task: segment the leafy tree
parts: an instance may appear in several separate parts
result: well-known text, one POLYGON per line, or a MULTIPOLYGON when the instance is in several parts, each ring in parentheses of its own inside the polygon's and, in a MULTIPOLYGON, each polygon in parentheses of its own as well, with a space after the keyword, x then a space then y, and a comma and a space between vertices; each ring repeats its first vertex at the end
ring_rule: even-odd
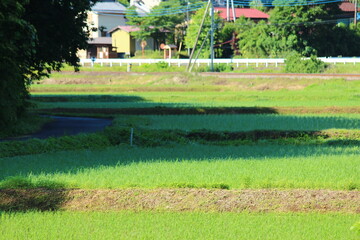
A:
POLYGON ((78 58, 76 54, 78 50, 86 48, 89 30, 86 23, 87 13, 94 1, 84 0, 61 0, 57 1, 43 0, 0 0, 0 70, 2 74, 0 81, 0 128, 13 123, 18 119, 24 111, 27 105, 26 100, 29 96, 28 91, 28 86, 35 80, 47 75, 53 70, 59 70, 64 62, 78 67, 78 58))
POLYGON ((147 16, 139 16, 134 10, 134 8, 130 8, 127 14, 127 17, 129 20, 128 24, 135 26, 141 29, 130 34, 136 38, 136 39, 145 40, 150 37, 154 38, 154 39, 158 48, 161 43, 174 43, 174 34, 176 26, 184 21, 186 15, 182 14, 170 14, 169 9, 173 8, 177 8, 181 6, 180 1, 178 0, 170 0, 162 2, 157 6, 154 7, 147 16))
MULTIPOLYGON (((248 31, 255 23, 249 19, 244 17, 245 16, 240 16, 242 17, 236 19, 235 23, 233 22, 227 22, 221 27, 218 40, 219 42, 223 42, 231 40, 242 39, 244 32, 248 31)), ((222 56, 223 57, 225 58, 234 55, 234 50, 238 48, 237 43, 238 42, 234 42, 234 44, 230 43, 231 48, 228 47, 223 49, 222 56)), ((237 51, 236 55, 239 52, 237 51)))
POLYGON ((152 26, 147 17, 140 17, 136 11, 136 7, 133 6, 129 8, 126 14, 126 18, 130 21, 127 22, 128 25, 131 25, 140 28, 140 30, 138 31, 132 32, 131 35, 140 40, 145 40, 152 36, 152 29, 151 31, 152 26))
POLYGON ((264 6, 263 2, 260 0, 252 0, 249 5, 252 8, 257 9, 261 11, 265 11, 267 9, 264 6))
POLYGON ((300 6, 281 6, 284 0, 278 0, 273 2, 276 7, 270 12, 269 24, 260 22, 245 33, 240 41, 239 45, 244 56, 249 57, 284 57, 290 52, 295 51, 299 53, 303 56, 319 55, 320 56, 333 56, 342 55, 346 56, 359 54, 359 35, 356 31, 341 26, 336 23, 336 16, 341 12, 337 3, 315 5, 306 5, 312 0, 303 0, 304 5, 300 6), (350 51, 350 46, 356 51, 350 51))
MULTIPOLYGON (((194 46, 196 39, 201 23, 203 16, 205 12, 205 7, 196 12, 193 16, 188 27, 185 38, 185 45, 191 48, 194 46)), ((210 56, 210 35, 208 35, 209 30, 210 32, 211 26, 211 17, 207 16, 205 20, 197 45, 200 48, 201 45, 204 40, 206 41, 202 50, 202 54, 199 56, 207 58, 210 56), (207 35, 208 37, 209 38, 205 39, 207 35)), ((214 35, 215 42, 219 41, 218 35, 219 37, 219 29, 221 29, 220 23, 221 23, 219 15, 215 13, 215 26, 217 26, 214 35)))
POLYGON ((260 21, 260 22, 256 24, 250 25, 251 27, 245 30, 243 34, 239 34, 239 44, 240 52, 243 57, 249 57, 247 58, 255 57, 259 58, 270 57, 277 57, 278 55, 274 50, 274 46, 276 43, 272 37, 271 39, 270 33, 270 29, 268 25, 264 21, 260 21))
POLYGON ((118 2, 127 7, 129 6, 129 1, 127 0, 118 0, 118 2))
MULTIPOLYGON (((313 54, 328 55, 322 46, 326 41, 328 35, 336 25, 336 22, 327 22, 327 24, 317 24, 318 22, 331 20, 335 20, 335 15, 340 14, 339 3, 329 3, 331 4, 310 5, 292 6, 288 7, 280 6, 274 8, 270 15, 270 22, 276 24, 271 30, 274 40, 282 42, 283 44, 276 47, 283 48, 297 51, 298 52, 305 56, 309 56, 313 54)), ((274 1, 274 5, 279 4, 279 5, 283 4, 283 0, 274 1)), ((303 4, 309 4, 313 0, 303 0, 303 4)))
POLYGON ((24 112, 26 105, 26 99, 28 95, 26 86, 30 83, 31 79, 30 77, 32 65, 31 61, 34 55, 34 48, 36 41, 35 29, 29 23, 22 19, 22 17, 25 11, 23 4, 27 1, 2 0, 0 3, 0 70, 1 74, 0 83, 0 127, 3 128, 7 125, 15 122, 20 115, 24 112))

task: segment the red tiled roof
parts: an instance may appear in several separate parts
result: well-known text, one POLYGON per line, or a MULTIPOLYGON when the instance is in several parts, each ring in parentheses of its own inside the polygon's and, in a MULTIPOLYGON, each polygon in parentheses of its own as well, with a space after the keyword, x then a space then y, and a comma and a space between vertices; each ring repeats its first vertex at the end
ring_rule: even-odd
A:
MULTIPOLYGON (((235 8, 235 14, 236 18, 243 16, 247 18, 254 19, 268 19, 269 17, 269 15, 259 10, 250 8, 235 8)), ((219 12, 219 16, 224 19, 227 19, 226 8, 224 7, 215 7, 215 11, 218 12, 219 12)), ((232 9, 230 9, 230 20, 234 19, 233 18, 232 9)))
MULTIPOLYGON (((342 2, 339 7, 340 7, 340 9, 344 12, 354 12, 355 10, 355 5, 354 3, 346 2, 342 2)), ((357 9, 360 10, 360 8, 357 9)))

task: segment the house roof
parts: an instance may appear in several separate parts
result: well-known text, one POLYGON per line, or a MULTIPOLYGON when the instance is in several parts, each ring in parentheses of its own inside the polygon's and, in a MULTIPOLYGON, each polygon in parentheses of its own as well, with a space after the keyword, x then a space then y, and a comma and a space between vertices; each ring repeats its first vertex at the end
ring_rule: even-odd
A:
MULTIPOLYGON (((268 19, 269 17, 269 15, 259 10, 250 8, 235 8, 235 14, 236 18, 243 16, 247 18, 254 19, 268 19)), ((226 8, 224 7, 215 7, 215 11, 218 12, 219 12, 219 16, 224 19, 227 19, 226 8)), ((230 8, 230 20, 234 19, 233 18, 232 8, 231 10, 230 8)))
POLYGON ((140 30, 140 28, 139 27, 129 26, 118 26, 114 28, 109 31, 109 33, 112 33, 119 29, 129 33, 131 32, 135 32, 140 30))
MULTIPOLYGON (((140 28, 138 27, 126 25, 120 26, 120 25, 114 28, 109 31, 110 34, 114 32, 119 29, 125 31, 129 33, 131 32, 135 32, 140 30, 140 28)), ((161 30, 159 31, 165 33, 170 32, 169 30, 161 30)), ((148 27, 151 29, 156 28, 153 26, 148 27)))
POLYGON ((126 7, 118 2, 97 2, 92 8, 91 10, 95 12, 108 13, 125 13, 127 9, 126 7))
POLYGON ((97 37, 99 38, 90 39, 88 42, 88 44, 92 44, 94 45, 99 44, 99 45, 101 44, 106 45, 110 44, 111 46, 112 42, 112 38, 110 37, 97 37))
MULTIPOLYGON (((345 12, 354 12, 355 10, 355 4, 350 2, 342 2, 339 6, 342 11, 345 12)), ((360 9, 360 8, 358 8, 358 12, 360 9)))

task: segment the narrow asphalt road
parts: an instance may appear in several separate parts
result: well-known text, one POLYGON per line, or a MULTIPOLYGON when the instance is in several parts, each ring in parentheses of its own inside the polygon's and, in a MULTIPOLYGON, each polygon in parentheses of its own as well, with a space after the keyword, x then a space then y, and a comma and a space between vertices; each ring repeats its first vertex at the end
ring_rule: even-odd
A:
POLYGON ((50 116, 46 116, 54 120, 44 125, 42 129, 38 132, 30 135, 4 139, 0 140, 0 141, 23 140, 34 139, 32 138, 45 139, 51 137, 59 137, 67 135, 75 135, 81 133, 92 133, 103 130, 107 126, 108 126, 112 123, 112 119, 100 118, 76 117, 51 116, 50 116))

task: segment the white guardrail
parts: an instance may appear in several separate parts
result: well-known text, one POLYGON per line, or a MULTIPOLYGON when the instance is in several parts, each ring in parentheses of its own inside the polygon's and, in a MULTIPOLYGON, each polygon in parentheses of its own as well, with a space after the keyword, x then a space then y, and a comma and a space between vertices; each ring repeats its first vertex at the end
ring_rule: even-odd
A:
MULTIPOLYGON (((166 62, 170 66, 186 66, 190 60, 186 59, 133 59, 95 59, 95 62, 91 59, 80 59, 80 64, 83 66, 88 65, 99 64, 102 66, 125 66, 129 64, 135 64, 140 66, 143 64, 152 64, 160 62, 166 62)), ((214 59, 214 63, 217 64, 221 63, 226 64, 231 64, 234 66, 238 67, 241 65, 247 66, 252 65, 269 67, 271 65, 276 67, 280 64, 284 64, 285 59, 277 58, 278 59, 272 59, 214 59)), ((360 57, 354 57, 350 58, 318 58, 326 63, 335 64, 341 63, 342 64, 352 63, 353 64, 360 63, 360 57)), ((196 63, 198 66, 206 64, 206 65, 210 65, 211 59, 197 59, 196 63)), ((194 63, 194 60, 191 62, 194 63)))

